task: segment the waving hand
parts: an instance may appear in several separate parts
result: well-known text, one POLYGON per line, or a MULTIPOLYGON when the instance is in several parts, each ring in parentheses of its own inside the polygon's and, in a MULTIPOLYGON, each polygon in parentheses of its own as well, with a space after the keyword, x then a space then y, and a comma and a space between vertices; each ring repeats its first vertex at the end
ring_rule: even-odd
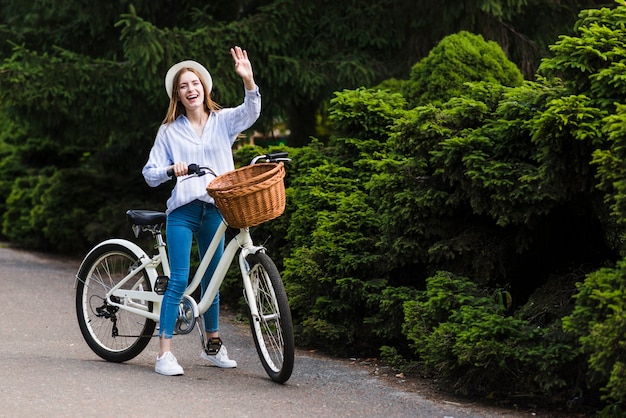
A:
POLYGON ((231 55, 233 59, 235 67, 235 70, 242 79, 246 88, 246 89, 250 90, 254 89, 255 85, 253 73, 252 66, 248 58, 247 51, 243 50, 238 46, 234 46, 236 47, 230 49, 231 55))

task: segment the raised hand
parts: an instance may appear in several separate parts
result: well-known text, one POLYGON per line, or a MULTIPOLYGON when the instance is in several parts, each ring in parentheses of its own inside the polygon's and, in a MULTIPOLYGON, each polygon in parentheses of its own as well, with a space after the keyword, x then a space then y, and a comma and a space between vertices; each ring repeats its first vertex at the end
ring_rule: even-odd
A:
POLYGON ((250 62, 248 58, 247 51, 238 46, 234 46, 236 47, 230 49, 231 55, 233 59, 236 73, 241 77, 247 90, 251 90, 254 89, 255 85, 252 67, 250 62))

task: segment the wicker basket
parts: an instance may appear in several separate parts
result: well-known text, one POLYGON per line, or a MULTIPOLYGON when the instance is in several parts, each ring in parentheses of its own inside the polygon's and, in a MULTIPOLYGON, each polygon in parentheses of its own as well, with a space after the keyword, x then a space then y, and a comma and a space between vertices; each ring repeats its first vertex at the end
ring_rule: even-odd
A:
POLYGON ((211 181, 207 188, 207 192, 214 200, 228 225, 234 228, 244 228, 258 225, 281 216, 285 208, 285 190, 283 181, 285 174, 283 163, 262 163, 247 166, 226 173, 217 177, 211 181))

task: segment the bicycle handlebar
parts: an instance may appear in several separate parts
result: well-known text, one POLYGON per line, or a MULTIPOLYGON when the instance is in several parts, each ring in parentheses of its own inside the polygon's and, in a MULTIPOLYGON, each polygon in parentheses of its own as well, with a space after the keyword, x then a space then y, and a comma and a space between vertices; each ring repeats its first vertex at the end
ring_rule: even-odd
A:
POLYGON ((259 161, 263 160, 268 163, 275 162, 288 161, 292 161, 288 156, 288 152, 278 152, 257 156, 252 159, 250 165, 254 165, 259 161))
MULTIPOLYGON (((277 162, 287 162, 292 160, 288 156, 288 152, 277 152, 258 156, 252 159, 249 165, 253 165, 261 161, 268 163, 277 162)), ((195 175, 200 177, 208 173, 218 176, 210 168, 206 167, 200 167, 198 164, 192 163, 188 165, 188 175, 195 175)), ((170 178, 174 176, 174 170, 171 168, 167 170, 167 174, 170 178)))

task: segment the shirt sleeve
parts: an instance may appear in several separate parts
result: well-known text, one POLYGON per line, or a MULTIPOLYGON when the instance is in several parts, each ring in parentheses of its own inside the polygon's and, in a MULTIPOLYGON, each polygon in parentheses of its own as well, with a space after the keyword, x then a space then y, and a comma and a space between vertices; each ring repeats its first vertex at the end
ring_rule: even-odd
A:
POLYGON ((254 87, 256 89, 250 90, 245 89, 244 102, 240 105, 234 108, 222 109, 223 115, 227 121, 227 127, 231 145, 234 143, 239 134, 252 126, 256 121, 260 115, 261 109, 261 96, 258 85, 254 87))
POLYGON ((162 125, 159 129, 155 142, 150 152, 148 160, 142 171, 142 173, 147 184, 152 187, 155 187, 171 179, 167 174, 167 168, 173 164, 170 151, 165 140, 165 135, 166 125, 162 125))

